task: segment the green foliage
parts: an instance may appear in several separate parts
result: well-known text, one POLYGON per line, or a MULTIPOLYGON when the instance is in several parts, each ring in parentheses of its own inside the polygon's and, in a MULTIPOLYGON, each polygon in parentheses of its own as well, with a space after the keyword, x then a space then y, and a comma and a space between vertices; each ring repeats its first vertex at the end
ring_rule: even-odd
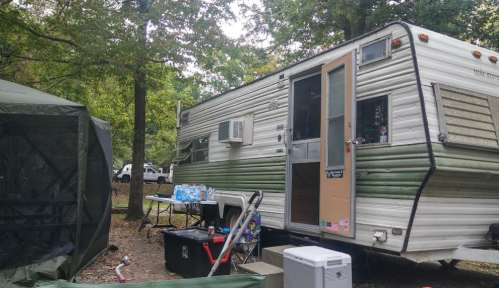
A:
POLYGON ((131 161, 134 130, 135 92, 134 82, 138 81, 147 91, 147 100, 145 105, 146 141, 145 146, 147 159, 164 165, 171 160, 176 136, 176 100, 181 99, 184 106, 193 104, 207 95, 202 89, 203 83, 199 74, 188 77, 182 76, 182 69, 192 61, 202 66, 208 57, 229 43, 217 25, 221 20, 233 17, 228 8, 230 1, 202 1, 102 0, 68 1, 46 0, 42 1, 21 0, 17 1, 1 1, 0 9, 0 78, 23 84, 87 105, 92 115, 110 122, 112 126, 113 154, 117 162, 131 161))
MULTIPOLYGON (((229 90, 260 78, 277 70, 281 65, 276 57, 272 55, 268 55, 265 50, 249 45, 237 44, 233 45, 229 45, 225 48, 214 52, 205 59, 207 60, 202 67, 205 71, 205 78, 214 94, 218 94, 223 93, 229 90)), ((204 99, 208 98, 205 95, 204 99)))
POLYGON ((11 1, 0 1, 0 76, 87 105, 92 115, 112 123, 113 149, 116 162, 124 162, 133 159, 131 191, 127 219, 132 220, 142 218, 142 165, 146 157, 163 166, 172 159, 175 140, 176 99, 182 99, 187 104, 191 104, 203 94, 199 85, 199 74, 189 78, 182 77, 182 69, 192 62, 200 66, 212 55, 229 42, 217 24, 233 17, 229 8, 230 0, 196 0, 174 1, 140 0, 64 0, 23 0, 11 1))
POLYGON ((285 55, 288 63, 306 57, 377 28, 396 20, 402 20, 441 33, 457 38, 464 38, 478 40, 489 47, 497 44, 497 0, 414 0, 410 1, 396 0, 324 0, 314 1, 298 0, 294 1, 284 0, 261 0, 261 5, 252 7, 244 6, 244 12, 251 17, 251 21, 247 26, 251 32, 253 43, 257 43, 267 40, 269 35, 273 38, 271 50, 285 55), (492 31, 492 35, 485 33, 492 31))
POLYGON ((499 52, 499 0, 476 0, 476 12, 472 19, 469 32, 461 38, 470 42, 499 52))

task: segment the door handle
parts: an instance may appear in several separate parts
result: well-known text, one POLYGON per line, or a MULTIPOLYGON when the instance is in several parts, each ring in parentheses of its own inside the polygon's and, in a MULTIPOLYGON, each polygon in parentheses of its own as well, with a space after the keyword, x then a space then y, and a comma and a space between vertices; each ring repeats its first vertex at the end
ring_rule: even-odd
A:
POLYGON ((351 142, 350 138, 349 140, 348 138, 345 142, 346 146, 350 146, 351 142))

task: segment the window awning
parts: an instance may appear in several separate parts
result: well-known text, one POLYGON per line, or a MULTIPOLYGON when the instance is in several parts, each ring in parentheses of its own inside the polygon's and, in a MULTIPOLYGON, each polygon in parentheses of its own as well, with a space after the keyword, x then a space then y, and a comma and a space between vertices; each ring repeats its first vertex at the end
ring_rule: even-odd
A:
POLYGON ((191 154, 191 152, 187 152, 189 153, 182 153, 175 157, 172 161, 173 162, 178 162, 185 161, 191 154))
POLYGON ((177 146, 175 150, 183 150, 187 148, 191 145, 193 141, 191 140, 192 141, 183 142, 185 143, 180 143, 179 146, 177 146))

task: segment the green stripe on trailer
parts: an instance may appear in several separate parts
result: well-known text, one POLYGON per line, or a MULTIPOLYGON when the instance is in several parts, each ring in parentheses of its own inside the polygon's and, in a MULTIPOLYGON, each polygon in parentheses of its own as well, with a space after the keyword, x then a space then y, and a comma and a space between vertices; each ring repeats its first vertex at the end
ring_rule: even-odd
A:
POLYGON ((261 190, 267 192, 284 193, 285 189, 286 171, 286 159, 284 155, 279 157, 258 158, 254 159, 234 160, 206 163, 180 165, 175 167, 174 180, 174 184, 188 184, 193 181, 197 183, 203 182, 208 187, 212 187, 223 190, 244 191, 254 191, 261 190))
POLYGON ((426 144, 418 144, 414 145, 389 147, 378 147, 359 149, 356 152, 356 170, 357 174, 356 187, 356 196, 363 197, 397 199, 414 199, 421 184, 430 166, 426 144))
POLYGON ((436 161, 436 170, 431 177, 423 192, 422 196, 439 197, 468 198, 478 198, 499 199, 499 156, 497 151, 489 151, 447 146, 440 144, 433 143, 433 147, 436 161))

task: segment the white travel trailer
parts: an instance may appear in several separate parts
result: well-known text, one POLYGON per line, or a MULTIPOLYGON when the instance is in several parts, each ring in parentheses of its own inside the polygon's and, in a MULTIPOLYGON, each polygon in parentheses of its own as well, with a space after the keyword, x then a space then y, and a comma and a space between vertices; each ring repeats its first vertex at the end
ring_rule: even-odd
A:
POLYGON ((248 84, 181 111, 178 133, 179 151, 176 161, 174 184, 202 182, 217 189, 218 212, 207 217, 228 227, 252 191, 263 190, 264 198, 260 207, 263 226, 370 247, 400 255, 418 262, 448 259, 472 260, 499 263, 499 253, 471 248, 486 247, 496 244, 499 222, 499 71, 499 54, 428 30, 401 22, 394 22, 248 84))

